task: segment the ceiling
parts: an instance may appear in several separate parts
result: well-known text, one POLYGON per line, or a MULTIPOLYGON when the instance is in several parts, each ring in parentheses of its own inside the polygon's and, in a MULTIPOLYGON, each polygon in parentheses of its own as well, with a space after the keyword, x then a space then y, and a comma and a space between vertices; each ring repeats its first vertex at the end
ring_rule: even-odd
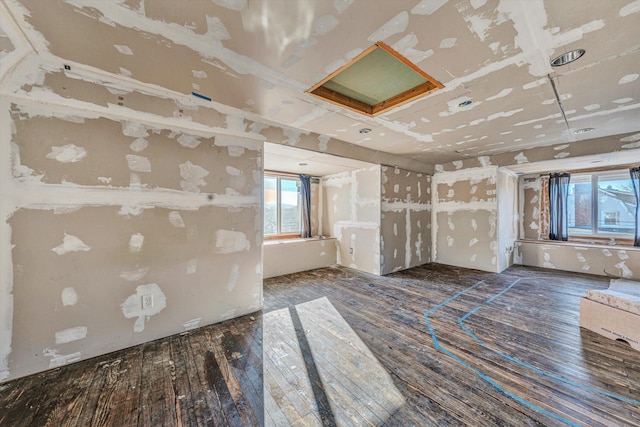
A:
MULTIPOLYGON (((66 1, 0 0, 38 56, 72 64, 180 94, 197 93, 250 117, 365 147, 434 164, 531 148, 640 131, 640 1, 636 0, 270 0, 70 0, 66 1), (440 90, 375 117, 367 117, 315 98, 305 91, 378 41, 383 41, 445 86, 440 90), (549 59, 578 47, 587 51, 578 62, 552 69, 549 59), (594 128, 594 132, 576 135, 575 129, 594 128), (372 129, 368 134, 359 133, 360 128, 372 129), (459 106, 470 99, 471 105, 459 106)), ((0 33, 0 51, 10 49, 11 41, 0 33)))
POLYGON ((304 174, 317 177, 365 168, 373 166, 373 164, 353 159, 301 149, 284 145, 270 143, 266 142, 264 148, 264 169, 268 171, 304 174))

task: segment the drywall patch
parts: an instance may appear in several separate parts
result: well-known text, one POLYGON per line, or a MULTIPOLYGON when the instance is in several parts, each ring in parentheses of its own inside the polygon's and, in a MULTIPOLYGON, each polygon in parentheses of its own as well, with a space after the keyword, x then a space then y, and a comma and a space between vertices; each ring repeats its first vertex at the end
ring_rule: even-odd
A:
POLYGON ((238 157, 242 156, 245 152, 245 148, 241 146, 236 146, 230 145, 226 148, 228 149, 228 153, 230 157, 238 157))
POLYGON ((138 269, 132 270, 128 270, 121 272, 120 277, 128 281, 133 282, 138 281, 145 277, 149 270, 149 267, 143 267, 138 269))
POLYGON ((236 231, 220 229, 216 231, 216 253, 229 253, 247 251, 250 249, 250 243, 245 233, 236 231))
POLYGON ((65 306, 71 306, 76 304, 78 300, 78 297, 76 291, 71 287, 67 287, 62 290, 61 295, 61 299, 64 307, 65 306))
POLYGON ((195 274, 197 271, 197 266, 198 262, 197 258, 193 258, 189 260, 187 264, 186 274, 188 275, 195 274))
POLYGON ((640 0, 636 0, 636 1, 630 3, 620 9, 619 13, 621 17, 625 17, 631 14, 636 13, 640 11, 640 0))
POLYGON ((70 252, 88 251, 92 248, 87 245, 81 240, 78 237, 65 233, 62 244, 52 249, 55 252, 59 255, 63 255, 70 252))
POLYGON ((420 15, 431 15, 443 6, 449 0, 421 0, 417 5, 412 8, 411 14, 420 15))
POLYGON ((240 272, 239 266, 236 262, 232 266, 230 275, 226 288, 228 292, 232 292, 236 285, 238 281, 240 272))
POLYGON ((148 158, 143 156, 128 154, 126 157, 129 169, 136 172, 151 172, 151 164, 148 158))
POLYGON ((135 152, 140 152, 147 148, 148 144, 147 140, 143 138, 138 138, 132 142, 129 147, 135 152))
POLYGON ((192 135, 184 134, 183 134, 178 137, 177 141, 182 147, 191 148, 193 149, 197 147, 201 144, 201 141, 196 137, 192 135))
POLYGON ((176 211, 170 211, 168 215, 169 221, 171 225, 177 228, 185 228, 185 224, 181 215, 180 212, 176 211))
POLYGON ((381 27, 369 36, 368 40, 373 42, 382 41, 393 35, 404 32, 408 26, 409 18, 409 14, 405 11, 403 11, 387 22, 381 27))
POLYGON ((46 158, 56 160, 62 163, 74 163, 79 161, 83 159, 87 156, 87 152, 83 147, 79 147, 73 144, 67 144, 63 146, 51 146, 51 152, 46 155, 46 158))
POLYGON ((633 278, 633 273, 626 264, 626 263, 627 262, 623 261, 616 264, 615 263, 615 267, 619 269, 621 272, 622 277, 629 279, 633 278))
POLYGON ((125 136, 136 137, 136 138, 141 137, 147 137, 148 135, 147 127, 143 123, 136 122, 122 121, 122 131, 125 136))
POLYGON ((43 351, 43 355, 46 357, 51 357, 49 365, 49 369, 55 368, 71 363, 81 360, 81 352, 77 352, 65 355, 58 354, 58 350, 49 348, 45 348, 43 351))
POLYGON ((56 345, 63 344, 75 341, 86 338, 88 329, 84 326, 75 327, 55 332, 55 339, 56 345))
POLYGON ((198 328, 200 324, 201 320, 201 318, 195 318, 183 323, 183 326, 185 330, 192 330, 198 328))
POLYGON ((129 243, 129 249, 131 253, 137 253, 141 251, 144 243, 144 237, 141 233, 138 233, 131 235, 129 243))
POLYGON ((489 101, 497 99, 502 98, 510 94, 513 90, 513 88, 506 88, 497 94, 490 97, 486 98, 486 101, 489 101))
POLYGON ((234 176, 239 176, 243 175, 243 171, 239 169, 232 166, 227 165, 225 168, 226 171, 229 175, 234 176))
POLYGON ((624 76, 619 80, 618 84, 621 85, 629 83, 634 81, 638 79, 639 75, 640 74, 629 74, 624 76))
POLYGON ((442 39, 439 46, 441 48, 450 48, 454 47, 457 41, 457 38, 444 38, 446 39, 442 39))
POLYGON ((231 38, 229 33, 222 21, 217 17, 211 17, 207 16, 207 34, 211 36, 215 39, 219 41, 229 40, 231 38))
POLYGON ((159 286, 155 283, 136 286, 136 293, 129 296, 121 306, 123 314, 126 318, 137 318, 134 324, 134 332, 142 332, 145 327, 145 323, 150 317, 159 313, 166 307, 166 298, 159 286), (153 302, 152 307, 142 309, 142 297, 150 295, 153 302))
POLYGON ((118 52, 125 55, 133 55, 133 52, 131 48, 125 45, 114 45, 118 52))
POLYGON ((190 161, 184 163, 179 165, 180 169, 180 174, 183 179, 180 183, 183 190, 197 193, 201 192, 200 186, 205 186, 206 184, 203 178, 209 175, 210 172, 200 166, 192 164, 190 161))

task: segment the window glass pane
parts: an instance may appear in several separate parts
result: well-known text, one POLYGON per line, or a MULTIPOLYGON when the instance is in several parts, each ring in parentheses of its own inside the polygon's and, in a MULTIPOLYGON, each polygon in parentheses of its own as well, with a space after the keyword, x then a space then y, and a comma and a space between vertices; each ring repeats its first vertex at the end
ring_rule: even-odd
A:
POLYGON ((593 229, 592 210, 592 196, 591 175, 583 175, 575 178, 572 176, 569 188, 568 205, 568 226, 570 234, 591 234, 593 229))
POLYGON ((264 177, 264 235, 273 235, 277 234, 277 178, 273 177, 264 177))
POLYGON ((300 233, 300 227, 301 214, 300 205, 300 198, 298 188, 298 180, 281 178, 280 180, 281 190, 280 196, 281 198, 281 225, 280 233, 300 233))
POLYGON ((611 175, 598 177, 598 232, 611 233, 634 233, 635 198, 632 187, 632 183, 628 177, 611 175))

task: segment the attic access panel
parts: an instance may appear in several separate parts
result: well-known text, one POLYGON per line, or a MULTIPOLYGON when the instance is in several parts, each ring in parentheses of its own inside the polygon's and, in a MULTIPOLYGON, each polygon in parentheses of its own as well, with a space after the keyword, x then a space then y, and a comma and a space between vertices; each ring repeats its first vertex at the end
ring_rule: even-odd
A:
POLYGON ((398 53, 382 42, 378 42, 348 63, 311 88, 307 92, 321 99, 370 116, 376 115, 444 87, 441 83, 420 69, 398 53))

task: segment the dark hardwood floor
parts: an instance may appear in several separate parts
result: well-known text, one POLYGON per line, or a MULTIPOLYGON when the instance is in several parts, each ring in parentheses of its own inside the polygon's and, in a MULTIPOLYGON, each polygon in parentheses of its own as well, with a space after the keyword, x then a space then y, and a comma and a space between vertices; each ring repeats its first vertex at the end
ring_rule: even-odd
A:
POLYGON ((433 264, 382 277, 367 275, 343 268, 328 268, 264 280, 265 309, 261 315, 246 316, 0 385, 0 425, 16 426, 39 425, 71 426, 100 425, 377 425, 400 426, 455 425, 576 425, 587 426, 640 425, 640 354, 625 343, 613 341, 579 328, 579 299, 589 289, 607 288, 606 278, 515 266, 500 275, 433 264))

